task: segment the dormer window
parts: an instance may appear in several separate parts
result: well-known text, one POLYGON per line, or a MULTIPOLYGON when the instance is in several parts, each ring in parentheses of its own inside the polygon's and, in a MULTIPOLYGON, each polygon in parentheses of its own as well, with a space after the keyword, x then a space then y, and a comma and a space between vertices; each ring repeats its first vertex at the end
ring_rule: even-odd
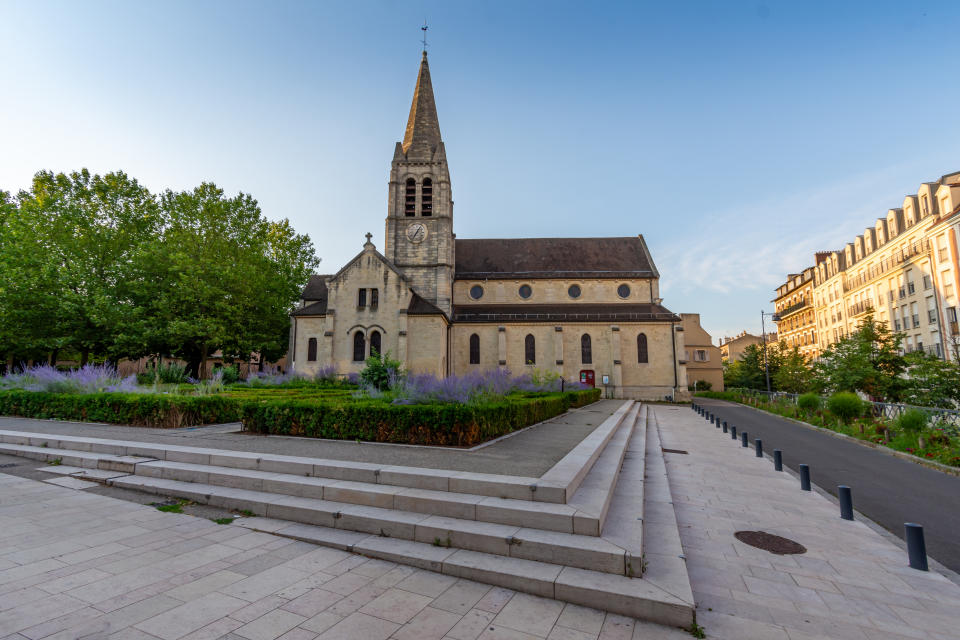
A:
POLYGON ((929 214, 929 205, 928 198, 925 194, 921 199, 922 211, 922 215, 925 216, 929 214))
POLYGON ((421 191, 421 214, 426 217, 432 216, 432 180, 429 178, 424 178, 421 191))
POLYGON ((406 182, 405 194, 404 211, 406 217, 414 217, 416 213, 416 181, 412 178, 408 178, 406 182))

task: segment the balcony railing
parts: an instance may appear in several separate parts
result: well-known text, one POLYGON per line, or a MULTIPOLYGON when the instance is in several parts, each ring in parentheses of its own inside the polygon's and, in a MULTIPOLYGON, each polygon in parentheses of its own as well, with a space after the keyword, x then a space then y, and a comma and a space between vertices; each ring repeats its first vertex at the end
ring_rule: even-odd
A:
POLYGON ((872 302, 861 302, 853 305, 848 308, 848 317, 854 317, 863 314, 867 312, 872 312, 874 309, 872 302))
POLYGON ((921 239, 913 243, 904 250, 899 249, 895 251, 888 257, 871 266, 862 274, 844 279, 843 287, 845 292, 860 288, 877 277, 897 267, 903 263, 911 260, 915 257, 930 250, 930 244, 928 239, 921 239))
POLYGON ((782 319, 792 314, 805 308, 810 306, 809 301, 805 299, 788 307, 777 313, 778 317, 782 319))

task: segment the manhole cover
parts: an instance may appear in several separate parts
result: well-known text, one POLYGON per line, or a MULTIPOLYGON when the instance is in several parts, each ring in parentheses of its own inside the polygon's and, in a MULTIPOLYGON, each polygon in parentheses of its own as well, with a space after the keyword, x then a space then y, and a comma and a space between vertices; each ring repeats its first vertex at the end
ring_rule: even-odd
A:
POLYGON ((806 548, 802 545, 789 539, 762 531, 738 531, 734 535, 740 541, 751 546, 765 550, 772 553, 780 555, 795 554, 801 554, 806 552, 806 548))
POLYGON ((684 450, 680 450, 667 448, 661 448, 664 453, 686 454, 688 454, 688 452, 684 450))

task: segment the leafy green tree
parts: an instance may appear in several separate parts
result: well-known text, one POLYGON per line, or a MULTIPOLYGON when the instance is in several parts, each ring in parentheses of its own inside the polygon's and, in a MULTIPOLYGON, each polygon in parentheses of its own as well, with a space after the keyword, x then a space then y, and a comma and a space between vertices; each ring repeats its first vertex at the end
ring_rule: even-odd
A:
POLYGON ((220 348, 228 356, 245 358, 256 350, 272 358, 286 351, 290 310, 317 263, 309 237, 296 234, 287 221, 271 222, 264 218, 256 201, 244 193, 228 199, 216 185, 205 183, 189 192, 164 192, 160 202, 164 225, 160 241, 146 248, 138 258, 142 315, 131 342, 140 345, 146 352, 175 353, 187 361, 190 375, 204 377, 207 357, 220 348))
POLYGON ((743 351, 739 360, 727 364, 724 373, 724 385, 731 388, 740 387, 761 390, 766 390, 766 376, 768 367, 771 383, 771 388, 775 389, 774 380, 783 361, 783 353, 786 349, 785 343, 767 343, 765 356, 763 345, 748 345, 743 351))
POLYGON ((776 390, 792 393, 803 393, 809 390, 811 386, 813 375, 811 368, 796 346, 791 349, 783 351, 778 347, 778 365, 776 373, 772 377, 772 381, 776 390))
POLYGON ((905 358, 908 367, 901 399, 905 402, 920 406, 947 408, 957 408, 960 404, 960 366, 953 362, 945 361, 921 351, 908 354, 905 358))
POLYGON ((905 385, 903 374, 906 369, 906 360, 899 354, 902 338, 901 334, 892 333, 885 323, 877 322, 870 312, 861 322, 855 331, 824 350, 814 368, 815 376, 815 385, 819 391, 861 391, 871 396, 896 401, 901 398, 905 385))

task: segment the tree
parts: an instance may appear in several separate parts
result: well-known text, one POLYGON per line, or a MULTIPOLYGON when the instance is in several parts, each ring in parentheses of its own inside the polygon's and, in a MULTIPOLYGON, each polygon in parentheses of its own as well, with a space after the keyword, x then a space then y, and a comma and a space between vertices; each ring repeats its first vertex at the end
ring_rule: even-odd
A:
POLYGON ((914 405, 955 409, 960 405, 960 366, 953 362, 945 361, 921 351, 908 354, 905 358, 908 368, 902 397, 903 401, 914 405))
POLYGON ((792 393, 804 393, 810 389, 813 376, 813 373, 804 356, 800 355, 799 349, 795 346, 785 352, 778 349, 780 360, 777 372, 772 377, 776 390, 792 393))
POLYGON ((890 332, 886 324, 877 322, 869 312, 855 331, 824 350, 815 366, 815 386, 822 391, 861 391, 871 396, 895 401, 900 399, 904 386, 903 374, 906 368, 906 360, 899 354, 903 335, 890 332))
POLYGON ((731 388, 740 387, 761 390, 767 390, 766 379, 768 369, 771 382, 771 388, 775 390, 774 381, 783 361, 783 352, 787 350, 785 343, 767 343, 765 357, 763 345, 752 344, 747 346, 742 353, 740 359, 727 364, 724 374, 724 385, 731 388))
POLYGON ((272 223, 264 218, 256 201, 244 193, 228 199, 216 185, 205 183, 189 192, 164 192, 160 202, 164 225, 161 241, 149 247, 138 257, 143 297, 138 303, 144 310, 134 342, 157 353, 175 353, 187 361, 190 375, 203 377, 207 357, 219 348, 227 355, 246 359, 255 350, 270 358, 286 352, 290 310, 317 263, 309 237, 295 233, 287 220, 272 223))

